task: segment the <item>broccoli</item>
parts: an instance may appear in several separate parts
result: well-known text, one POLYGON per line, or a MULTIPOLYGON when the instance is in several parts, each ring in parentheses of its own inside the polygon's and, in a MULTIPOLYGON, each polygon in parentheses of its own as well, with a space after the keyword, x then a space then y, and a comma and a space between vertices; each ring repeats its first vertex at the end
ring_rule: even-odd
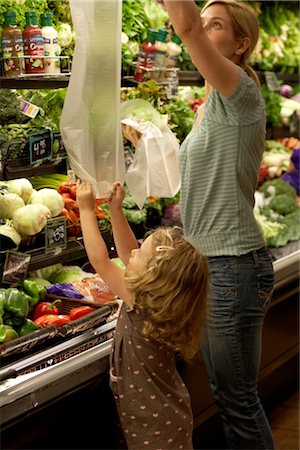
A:
POLYGON ((268 208, 276 212, 281 215, 286 215, 292 213, 296 211, 298 207, 297 203, 296 198, 292 198, 287 194, 280 194, 282 195, 277 195, 272 199, 268 205, 268 208))
POLYGON ((20 105, 18 100, 17 95, 14 91, 3 89, 5 90, 0 90, 0 124, 2 125, 14 123, 22 123, 28 120, 28 118, 20 112, 20 105))
POLYGON ((284 216, 282 216, 278 219, 278 223, 285 225, 287 227, 287 231, 289 239, 289 241, 295 241, 300 239, 300 208, 298 207, 295 211, 291 213, 284 216))
POLYGON ((289 239, 287 226, 281 223, 273 222, 267 219, 267 217, 259 213, 255 213, 255 217, 258 224, 262 232, 267 247, 275 247, 275 248, 283 246, 287 244, 289 239))
POLYGON ((262 185, 259 190, 261 192, 265 195, 266 198, 274 195, 276 196, 284 194, 291 198, 296 198, 296 190, 287 182, 280 178, 276 178, 274 179, 265 181, 262 185))

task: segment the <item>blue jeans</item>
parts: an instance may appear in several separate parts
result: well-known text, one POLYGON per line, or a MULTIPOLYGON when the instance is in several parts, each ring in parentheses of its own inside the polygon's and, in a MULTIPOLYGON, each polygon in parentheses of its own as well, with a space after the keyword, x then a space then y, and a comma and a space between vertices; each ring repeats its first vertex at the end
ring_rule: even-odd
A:
POLYGON ((207 314, 207 321, 202 342, 202 350, 208 373, 213 394, 216 402, 220 407, 226 440, 230 449, 275 449, 270 427, 257 392, 257 378, 261 356, 261 346, 263 322, 271 297, 274 285, 274 274, 271 256, 267 248, 263 248, 238 257, 233 256, 209 257, 209 262, 211 278, 211 290, 208 301, 207 314))

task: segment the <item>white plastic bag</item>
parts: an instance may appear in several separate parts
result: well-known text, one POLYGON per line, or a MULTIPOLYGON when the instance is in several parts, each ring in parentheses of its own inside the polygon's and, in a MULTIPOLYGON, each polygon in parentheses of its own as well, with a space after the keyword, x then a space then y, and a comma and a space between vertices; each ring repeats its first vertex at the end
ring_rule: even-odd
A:
POLYGON ((121 123, 131 126, 141 134, 141 138, 139 139, 132 164, 128 168, 125 178, 126 183, 131 194, 138 207, 142 208, 147 197, 153 195, 169 198, 174 196, 180 190, 180 174, 178 160, 179 143, 176 137, 169 128, 158 113, 149 102, 141 99, 135 99, 123 102, 121 106, 121 123))
POLYGON ((97 197, 106 197, 109 186, 116 180, 124 181, 125 171, 123 141, 120 123, 121 45, 122 0, 70 0, 71 13, 76 36, 76 42, 72 67, 72 72, 62 113, 60 124, 61 133, 71 167, 79 178, 90 182, 93 186, 97 197))

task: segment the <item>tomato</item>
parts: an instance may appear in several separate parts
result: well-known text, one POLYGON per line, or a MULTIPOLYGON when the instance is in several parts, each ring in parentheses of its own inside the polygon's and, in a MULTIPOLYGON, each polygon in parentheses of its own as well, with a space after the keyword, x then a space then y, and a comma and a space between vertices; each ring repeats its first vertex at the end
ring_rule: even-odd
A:
POLYGON ((34 316, 33 318, 34 320, 41 316, 46 315, 58 315, 59 313, 59 311, 56 305, 57 303, 61 301, 62 300, 56 300, 53 302, 41 302, 36 305, 34 312, 34 316))
POLYGON ((77 203, 74 199, 70 198, 64 198, 64 202, 65 208, 69 211, 74 211, 78 216, 79 214, 79 208, 77 203))
POLYGON ((70 188, 70 184, 67 182, 62 182, 59 186, 58 190, 60 194, 65 193, 69 193, 70 188))
POLYGON ((76 183, 75 185, 71 185, 70 188, 69 192, 71 197, 71 198, 75 200, 76 198, 76 183))
POLYGON ((51 314, 48 314, 41 316, 34 320, 34 323, 40 326, 47 326, 53 324, 60 326, 66 323, 70 322, 70 316, 68 315, 59 315, 51 314))
POLYGON ((93 308, 89 306, 79 306, 81 307, 76 307, 70 310, 70 314, 69 312, 70 318, 71 320, 75 320, 88 314, 96 310, 93 308))
POLYGON ((70 193, 63 193, 61 194, 63 198, 71 198, 71 197, 70 193))

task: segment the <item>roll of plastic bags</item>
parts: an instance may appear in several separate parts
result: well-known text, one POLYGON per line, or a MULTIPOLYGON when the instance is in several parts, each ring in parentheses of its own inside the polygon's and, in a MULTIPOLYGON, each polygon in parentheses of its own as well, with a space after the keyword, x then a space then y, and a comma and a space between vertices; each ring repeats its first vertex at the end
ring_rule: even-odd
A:
POLYGON ((122 0, 69 0, 76 39, 71 75, 60 122, 60 130, 70 164, 77 177, 92 184, 97 198, 106 196, 110 185, 117 180, 123 181, 125 174, 124 154, 120 120, 121 53, 122 0))
POLYGON ((141 135, 136 148, 133 160, 126 173, 125 180, 131 194, 138 207, 142 208, 147 197, 151 195, 155 195, 161 197, 171 198, 179 191, 181 183, 178 159, 179 143, 176 137, 162 118, 149 102, 141 99, 136 99, 123 102, 121 106, 121 122, 132 127, 138 131, 141 135))

